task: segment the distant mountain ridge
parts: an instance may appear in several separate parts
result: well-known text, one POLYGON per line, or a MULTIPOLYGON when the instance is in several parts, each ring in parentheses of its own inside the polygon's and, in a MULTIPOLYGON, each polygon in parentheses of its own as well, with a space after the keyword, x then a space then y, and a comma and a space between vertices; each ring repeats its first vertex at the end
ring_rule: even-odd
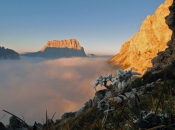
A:
POLYGON ((5 48, 0 46, 0 59, 12 59, 17 60, 15 59, 20 59, 19 54, 13 50, 11 49, 6 48, 5 50, 5 48))
POLYGON ((53 59, 55 58, 72 57, 86 57, 86 55, 84 51, 84 48, 80 46, 79 42, 75 39, 69 39, 67 40, 56 40, 48 41, 45 46, 41 49, 41 51, 30 53, 22 54, 23 56, 34 57, 41 57, 51 59, 49 58, 53 59))
POLYGON ((133 67, 133 70, 140 72, 143 74, 147 69, 147 68, 152 66, 151 59, 156 56, 158 52, 163 50, 167 47, 166 43, 171 39, 172 31, 168 27, 165 21, 165 17, 170 14, 169 7, 172 4, 173 0, 165 0, 165 2, 158 7, 153 15, 151 17, 150 15, 143 21, 139 31, 130 39, 123 44, 121 48, 119 53, 108 60, 108 62, 115 65, 119 65, 123 66, 124 69, 129 69, 127 68, 133 67))

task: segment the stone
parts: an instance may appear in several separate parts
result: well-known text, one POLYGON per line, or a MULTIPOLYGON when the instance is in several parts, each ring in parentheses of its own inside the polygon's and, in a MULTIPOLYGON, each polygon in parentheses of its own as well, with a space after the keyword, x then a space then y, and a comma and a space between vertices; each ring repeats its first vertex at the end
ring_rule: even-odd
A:
POLYGON ((139 31, 131 38, 122 45, 119 53, 107 61, 113 65, 121 65, 124 69, 128 69, 132 66, 134 71, 137 71, 143 74, 147 69, 147 68, 152 66, 151 59, 157 55, 157 53, 163 51, 167 46, 166 42, 167 43, 171 38, 172 32, 168 27, 166 23, 167 22, 170 24, 171 28, 173 28, 172 23, 173 21, 172 16, 167 18, 166 19, 170 19, 170 20, 165 22, 165 16, 166 17, 170 12, 168 7, 172 4, 173 0, 165 0, 165 2, 158 7, 153 15, 148 15, 146 19, 143 21, 139 31))

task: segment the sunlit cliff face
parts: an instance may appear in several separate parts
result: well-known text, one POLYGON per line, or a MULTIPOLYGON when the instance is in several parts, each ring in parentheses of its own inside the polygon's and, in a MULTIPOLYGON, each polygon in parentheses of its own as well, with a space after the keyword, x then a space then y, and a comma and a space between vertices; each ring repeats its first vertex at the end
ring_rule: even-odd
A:
POLYGON ((56 40, 48 41, 45 46, 40 50, 43 51, 48 47, 61 48, 68 48, 72 49, 81 50, 82 48, 79 43, 76 39, 68 39, 66 40, 56 40))
POLYGON ((143 21, 139 31, 130 39, 122 45, 122 46, 119 53, 110 59, 109 58, 109 63, 111 63, 115 65, 119 64, 123 66, 126 69, 130 68, 128 67, 133 67, 133 70, 136 71, 140 72, 143 74, 147 69, 147 68, 152 66, 151 61, 152 58, 156 56, 159 51, 163 51, 167 47, 166 43, 171 39, 172 32, 168 27, 165 22, 165 18, 170 12, 168 8, 171 4, 172 4, 173 0, 166 0, 165 2, 158 7, 153 15, 149 16, 148 15, 144 21, 143 21))
MULTIPOLYGON (((18 61, 13 61, 1 60, 0 75, 0 109, 9 111, 14 114, 22 118, 22 114, 24 117, 26 122, 31 125, 36 121, 42 123, 45 118, 45 113, 47 108, 49 118, 56 112, 55 119, 60 119, 60 116, 65 112, 76 111, 83 107, 85 102, 94 97, 95 90, 92 87, 94 80, 100 76, 106 74, 115 73, 115 70, 110 69, 106 62, 106 59, 94 58, 67 58, 55 60, 44 60, 36 58, 23 58, 18 61)), ((8 124, 10 116, 6 115, 1 121, 5 124, 8 124)), ((6 113, 0 111, 0 118, 6 113)), ((104 89, 104 87, 98 86, 97 89, 104 89)))

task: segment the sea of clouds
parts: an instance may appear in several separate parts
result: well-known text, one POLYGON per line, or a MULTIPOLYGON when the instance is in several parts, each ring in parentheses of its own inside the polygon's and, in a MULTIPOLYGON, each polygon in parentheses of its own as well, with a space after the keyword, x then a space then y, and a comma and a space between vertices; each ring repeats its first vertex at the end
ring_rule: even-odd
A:
MULTIPOLYGON (((40 58, 33 58, 21 57, 21 60, 0 60, 0 122, 4 122, 3 123, 8 125, 10 116, 11 115, 7 114, 3 117, 5 113, 1 110, 6 110, 12 113, 21 118, 24 117, 26 123, 32 125, 36 121, 41 123, 45 122, 45 117, 46 109, 48 112, 48 116, 51 118, 56 111, 56 114, 53 120, 59 119, 64 112, 76 111, 83 107, 85 102, 94 97, 95 91, 92 86, 95 79, 102 75, 107 74, 115 74, 115 69, 110 68, 106 61, 106 58, 65 58, 54 60, 47 60, 40 58)), ((98 86, 97 89, 104 89, 104 87, 98 86)))

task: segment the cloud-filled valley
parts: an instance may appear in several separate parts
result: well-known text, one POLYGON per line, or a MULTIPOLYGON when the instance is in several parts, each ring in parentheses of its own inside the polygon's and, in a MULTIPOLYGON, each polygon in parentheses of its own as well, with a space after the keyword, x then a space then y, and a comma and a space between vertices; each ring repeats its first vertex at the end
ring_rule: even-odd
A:
MULTIPOLYGON (((94 80, 101 75, 108 74, 112 73, 115 74, 115 70, 109 67, 109 66, 106 62, 107 59, 103 58, 66 58, 54 60, 46 60, 38 58, 30 58, 22 57, 21 60, 1 60, 0 63, 0 84, 0 109, 9 111, 14 114, 22 118, 22 114, 23 115, 27 123, 31 125, 36 121, 42 123, 45 118, 45 114, 46 108, 50 118, 56 111, 55 119, 59 119, 61 115, 65 112, 76 111, 82 107, 83 107, 85 102, 93 98, 95 91, 92 87, 94 80)), ((6 114, 6 116, 0 120, 5 124, 8 124, 10 115, 6 114)), ((0 111, 0 119, 5 113, 2 111, 0 111)), ((102 89, 99 85, 96 89, 102 89)))

